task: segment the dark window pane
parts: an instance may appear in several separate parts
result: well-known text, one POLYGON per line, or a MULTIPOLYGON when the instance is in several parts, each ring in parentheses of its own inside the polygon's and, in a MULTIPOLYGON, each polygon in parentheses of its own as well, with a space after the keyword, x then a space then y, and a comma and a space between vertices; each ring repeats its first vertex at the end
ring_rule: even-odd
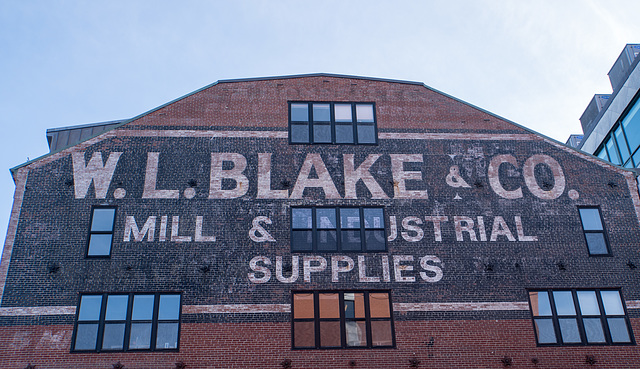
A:
POLYGON ((154 303, 155 297, 154 295, 135 295, 134 298, 133 303, 132 320, 151 320, 153 316, 154 303))
POLYGON ((389 297, 388 293, 370 293, 369 296, 370 314, 371 318, 390 318, 389 301, 389 297))
POLYGON ((327 124, 314 124, 313 127, 313 143, 332 143, 331 130, 331 125, 327 124))
POLYGON ((152 323, 132 323, 130 332, 129 349, 149 349, 151 340, 151 333, 152 323))
POLYGON ((595 291, 577 291, 577 298, 578 296, 580 310, 582 315, 600 315, 600 311, 595 291))
POLYGON ((177 348, 178 332, 178 323, 158 323, 157 333, 156 348, 159 349, 173 349, 177 348))
POLYGON ((592 231, 604 230, 601 222, 600 213, 598 209, 594 208, 583 208, 579 209, 581 220, 582 218, 583 229, 588 231, 592 231))
POLYGON ((559 322, 563 343, 577 343, 581 342, 581 340, 578 328, 577 322, 575 318, 569 319, 559 319, 559 322))
POLYGON ((392 346, 393 344, 392 336, 391 321, 371 321, 372 346, 392 346))
POLYGON ((356 107, 356 116, 357 122, 374 122, 373 105, 371 104, 357 104, 356 107))
POLYGON ((550 316, 552 315, 550 302, 548 292, 544 291, 536 291, 534 292, 530 292, 529 295, 531 303, 533 316, 550 316))
POLYGON ((115 214, 115 208, 93 208, 93 215, 91 229, 92 232, 103 232, 101 231, 109 232, 113 231, 113 225, 115 214))
POLYGON ((309 134, 309 126, 305 124, 291 124, 291 142, 296 143, 310 143, 309 134))
POLYGON ((336 214, 336 210, 333 208, 317 208, 316 211, 316 221, 318 229, 337 229, 336 214))
POLYGON ((75 340, 75 350, 96 350, 97 335, 98 329, 98 324, 78 324, 77 329, 75 340))
POLYGON ((294 319, 309 319, 314 318, 314 302, 313 293, 297 293, 293 295, 293 305, 294 319))
POLYGON ((102 296, 98 295, 85 295, 81 297, 81 301, 79 310, 78 319, 80 321, 84 321, 91 320, 95 321, 100 319, 100 315, 102 300, 102 296))
POLYGON ((360 222, 360 212, 358 208, 341 208, 340 211, 340 220, 341 218, 340 224, 342 229, 355 229, 361 227, 360 222))
POLYGON ((357 127, 358 143, 376 143, 375 129, 373 125, 365 124, 358 124, 357 127))
POLYGON ((583 322, 588 343, 605 343, 605 338, 600 318, 583 318, 583 322))
POLYGON ((291 246, 293 251, 312 251, 312 231, 292 231, 292 244, 291 246))
POLYGON ((319 296, 319 306, 320 318, 327 318, 329 319, 334 318, 339 319, 340 315, 339 294, 335 293, 327 294, 322 292, 319 296))
POLYGON ((314 322, 294 322, 294 347, 315 347, 315 337, 314 322))
POLYGON ((541 344, 556 343, 557 341, 553 324, 553 321, 550 319, 535 319, 536 332, 538 337, 538 342, 541 344))
POLYGON ((180 304, 180 295, 160 295, 158 317, 159 320, 179 320, 180 304))
POLYGON ((345 319, 354 318, 358 319, 361 318, 365 318, 364 299, 364 293, 344 293, 345 313, 345 319))
POLYGON ((366 346, 367 342, 366 335, 366 325, 364 321, 346 321, 345 324, 346 336, 347 342, 347 346, 357 347, 358 346, 366 346))
POLYGON ((588 248, 591 255, 597 255, 608 254, 608 252, 605 240, 603 233, 585 233, 588 248))
POLYGON ((344 125, 346 124, 335 124, 336 143, 354 143, 354 139, 353 126, 350 124, 344 125))
POLYGON ((623 162, 627 160, 628 159, 630 155, 629 151, 627 147, 627 144, 622 131, 622 127, 618 126, 614 133, 617 143, 621 156, 621 158, 623 162))
POLYGON ((364 214, 365 228, 384 228, 383 211, 381 208, 364 208, 363 211, 364 214))
POLYGON ((351 105, 349 104, 335 104, 334 107, 334 111, 335 121, 338 122, 351 122, 352 120, 352 116, 351 105))
POLYGON ((624 318, 608 318, 607 320, 611 334, 612 342, 618 343, 631 342, 626 322, 624 318))
POLYGON ((91 234, 89 243, 88 252, 87 254, 90 256, 108 256, 110 253, 111 242, 112 236, 111 234, 91 234))
POLYGON ((337 232, 334 230, 319 230, 317 233, 317 251, 337 251, 337 232))
POLYGON ((104 325, 104 332, 103 336, 102 349, 107 350, 122 350, 123 348, 124 337, 125 325, 124 323, 109 323, 104 325))
POLYGON ((128 295, 111 295, 107 297, 107 304, 106 309, 105 320, 126 320, 126 317, 128 305, 128 295))
POLYGON ((625 315, 620 295, 618 291, 602 291, 600 292, 602 299, 603 303, 606 316, 607 315, 625 315))
POLYGON ((384 236, 384 230, 365 230, 366 250, 369 251, 384 251, 386 247, 384 236))
POLYGON ((291 213, 292 215, 292 229, 312 229, 312 209, 308 208, 293 208, 291 213))
POLYGON ((331 119, 330 114, 330 105, 328 104, 313 104, 313 118, 314 122, 330 122, 331 119))
POLYGON ((553 296, 555 303, 556 307, 556 311, 558 315, 576 315, 572 294, 570 291, 554 291, 553 296))
POLYGON ((337 347, 341 346, 340 321, 320 321, 320 347, 337 347))
POLYGON ((291 121, 300 122, 307 122, 308 120, 308 104, 304 103, 300 103, 302 104, 291 104, 291 121))
POLYGON ((360 230, 343 230, 341 233, 341 244, 342 250, 349 251, 361 251, 362 249, 361 237, 360 230))

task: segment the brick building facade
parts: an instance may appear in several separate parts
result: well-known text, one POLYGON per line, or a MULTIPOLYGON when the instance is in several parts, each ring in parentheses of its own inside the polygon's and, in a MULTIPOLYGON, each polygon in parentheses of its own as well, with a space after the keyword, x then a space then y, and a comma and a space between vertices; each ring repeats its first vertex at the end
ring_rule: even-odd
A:
POLYGON ((0 367, 5 368, 190 368, 639 368, 640 359, 634 336, 640 329, 640 289, 638 285, 640 201, 634 173, 575 150, 419 83, 333 75, 312 75, 220 81, 79 142, 12 169, 16 191, 0 272, 0 367))

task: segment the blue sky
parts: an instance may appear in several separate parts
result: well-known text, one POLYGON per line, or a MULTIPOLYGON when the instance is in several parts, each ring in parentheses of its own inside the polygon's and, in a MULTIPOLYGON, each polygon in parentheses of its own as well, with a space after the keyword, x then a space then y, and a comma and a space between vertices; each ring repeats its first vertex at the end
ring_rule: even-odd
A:
POLYGON ((216 81, 226 79, 322 72, 418 81, 563 142, 572 133, 581 133, 579 118, 594 93, 611 93, 607 73, 626 43, 640 43, 640 4, 637 0, 523 1, 498 0, 388 1, 270 1, 58 0, 1 0, 0 5, 0 127, 0 235, 4 239, 15 188, 8 169, 48 152, 45 131, 49 128, 129 118, 216 81))

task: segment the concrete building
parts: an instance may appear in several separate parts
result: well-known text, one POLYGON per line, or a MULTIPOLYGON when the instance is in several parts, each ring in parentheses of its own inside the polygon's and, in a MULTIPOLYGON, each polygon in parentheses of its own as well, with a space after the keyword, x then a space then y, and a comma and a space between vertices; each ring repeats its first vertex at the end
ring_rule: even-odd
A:
POLYGON ((640 287, 637 282, 640 262, 640 202, 634 172, 581 152, 420 83, 328 74, 305 75, 220 81, 126 121, 48 130, 52 152, 12 169, 16 190, 0 271, 0 367, 5 368, 504 368, 639 368, 640 359, 634 336, 640 328, 640 287))

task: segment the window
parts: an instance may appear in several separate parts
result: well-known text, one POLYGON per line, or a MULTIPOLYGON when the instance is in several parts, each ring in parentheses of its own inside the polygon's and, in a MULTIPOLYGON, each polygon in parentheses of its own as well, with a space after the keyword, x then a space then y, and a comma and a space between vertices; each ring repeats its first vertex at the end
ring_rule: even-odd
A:
POLYGON ((627 168, 640 167, 640 101, 636 98, 635 102, 629 105, 628 112, 621 115, 623 118, 615 124, 610 132, 605 138, 599 149, 595 153, 596 156, 617 165, 622 165, 627 168))
POLYGON ((179 327, 181 304, 181 294, 160 293, 152 294, 144 293, 134 294, 84 294, 80 296, 80 301, 74 333, 72 351, 91 351, 89 352, 140 350, 177 350, 179 338, 179 327))
POLYGON ((373 252, 386 251, 386 241, 384 223, 384 213, 382 208, 329 207, 325 208, 308 207, 304 208, 291 208, 291 248, 293 252, 358 252, 369 251, 373 252))
POLYGON ((292 348, 387 348, 395 346, 392 316, 392 308, 389 291, 358 291, 346 292, 324 291, 319 292, 303 291, 293 292, 292 317, 292 348))
POLYGON ((551 290, 529 291, 529 298, 538 345, 601 344, 633 344, 633 338, 620 290, 597 290, 551 290))
POLYGON ((310 102, 289 102, 289 130, 290 144, 377 144, 377 131, 374 103, 310 102))
POLYGON ((111 252, 112 239, 115 220, 116 208, 114 207, 93 207, 91 216, 89 233, 87 251, 87 257, 106 257, 110 256, 111 252))
POLYGON ((611 255, 608 245, 607 238, 606 236, 600 211, 597 207, 583 207, 578 209, 589 253, 591 256, 598 255, 611 255))

